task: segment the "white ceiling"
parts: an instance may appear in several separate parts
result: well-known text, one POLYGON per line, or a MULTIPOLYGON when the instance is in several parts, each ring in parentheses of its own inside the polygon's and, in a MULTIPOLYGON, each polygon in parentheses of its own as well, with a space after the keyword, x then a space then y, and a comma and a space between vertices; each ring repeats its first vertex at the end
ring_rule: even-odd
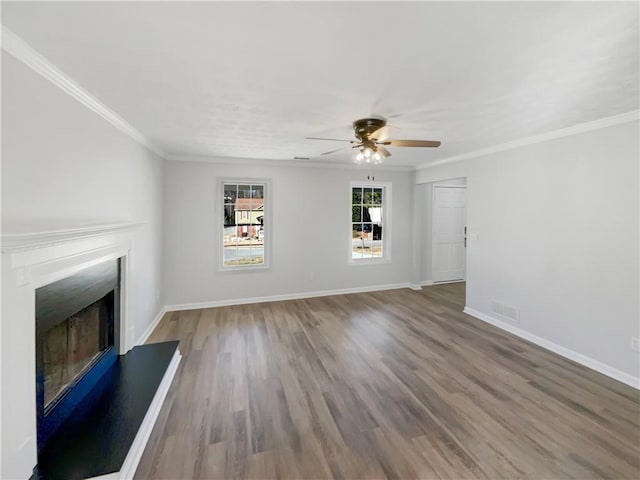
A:
MULTIPOLYGON (((308 135, 352 139, 351 121, 374 114, 389 118, 393 138, 442 140, 439 149, 393 148, 386 165, 421 165, 511 141, 639 109, 639 36, 638 3, 459 2, 393 3, 389 2, 321 3, 134 2, 2 3, 2 22, 47 59, 170 154, 276 159, 315 155, 342 146, 338 143, 304 140, 308 135)), ((350 162, 350 152, 322 157, 323 162, 350 162)))

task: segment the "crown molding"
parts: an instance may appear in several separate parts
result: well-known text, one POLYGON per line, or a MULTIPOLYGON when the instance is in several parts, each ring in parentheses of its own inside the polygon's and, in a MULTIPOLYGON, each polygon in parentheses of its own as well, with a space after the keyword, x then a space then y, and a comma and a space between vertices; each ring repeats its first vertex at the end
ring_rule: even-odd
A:
MULTIPOLYGON (((233 157, 220 157, 201 155, 193 155, 169 154, 164 158, 169 161, 182 162, 191 162, 208 163, 226 165, 268 166, 285 167, 320 168, 357 170, 362 169, 366 166, 353 163, 341 163, 312 161, 290 160, 279 160, 233 157)), ((415 167, 411 166, 391 166, 382 164, 374 167, 376 171, 414 172, 415 167)))
POLYGON ((69 77, 52 64, 15 33, 2 24, 2 49, 51 82, 62 90, 134 140, 162 158, 166 157, 165 152, 156 145, 152 141, 117 114, 81 87, 69 77))
POLYGON ((416 170, 423 170, 445 164, 452 163, 509 150, 524 146, 541 143, 550 140, 569 136, 621 124, 639 120, 640 118, 640 110, 636 110, 600 119, 556 130, 538 135, 523 138, 486 148, 434 161, 426 165, 416 167, 416 170))
MULTIPOLYGON (((359 169, 357 165, 312 161, 217 157, 202 155, 168 154, 155 144, 151 140, 121 117, 81 87, 73 80, 48 61, 21 38, 8 28, 2 24, 2 49, 45 78, 128 136, 157 155, 169 161, 180 161, 263 166, 305 167, 339 169, 359 169)), ((457 162, 547 141, 638 120, 640 116, 640 109, 629 112, 544 133, 433 161, 425 165, 413 166, 396 166, 380 165, 374 168, 379 171, 392 171, 407 172, 424 170, 445 164, 457 162)))

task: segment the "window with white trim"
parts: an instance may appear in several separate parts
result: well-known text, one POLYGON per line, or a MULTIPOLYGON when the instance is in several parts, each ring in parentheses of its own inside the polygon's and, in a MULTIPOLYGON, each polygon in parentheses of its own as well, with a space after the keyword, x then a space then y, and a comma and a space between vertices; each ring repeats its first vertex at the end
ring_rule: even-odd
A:
POLYGON ((241 181, 222 181, 222 203, 223 207, 222 224, 222 269, 242 269, 254 267, 268 267, 268 238, 265 234, 266 223, 265 223, 267 191, 268 186, 267 182, 251 180, 241 181))
POLYGON ((389 230, 390 220, 389 212, 390 184, 386 183, 372 182, 360 183, 352 182, 351 187, 351 252, 350 259, 354 262, 376 259, 390 259, 390 254, 389 230))

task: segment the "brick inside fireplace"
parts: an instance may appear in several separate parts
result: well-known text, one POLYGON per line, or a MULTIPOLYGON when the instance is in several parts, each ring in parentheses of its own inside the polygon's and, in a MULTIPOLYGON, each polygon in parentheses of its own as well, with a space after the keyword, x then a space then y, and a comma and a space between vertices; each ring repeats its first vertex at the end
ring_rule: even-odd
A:
POLYGON ((109 348, 113 346, 113 329, 109 321, 109 304, 113 305, 113 291, 103 298, 63 321, 44 333, 43 346, 43 376, 44 404, 45 412, 55 406, 56 400, 62 397, 84 373, 90 369, 109 348))

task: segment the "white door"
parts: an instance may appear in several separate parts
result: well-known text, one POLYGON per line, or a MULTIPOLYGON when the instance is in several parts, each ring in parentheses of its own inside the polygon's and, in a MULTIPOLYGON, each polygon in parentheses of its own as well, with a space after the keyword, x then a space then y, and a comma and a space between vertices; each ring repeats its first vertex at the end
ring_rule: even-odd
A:
POLYGON ((433 196, 433 225, 432 248, 433 282, 465 280, 466 253, 465 249, 466 199, 466 188, 459 186, 439 186, 435 185, 433 196))

